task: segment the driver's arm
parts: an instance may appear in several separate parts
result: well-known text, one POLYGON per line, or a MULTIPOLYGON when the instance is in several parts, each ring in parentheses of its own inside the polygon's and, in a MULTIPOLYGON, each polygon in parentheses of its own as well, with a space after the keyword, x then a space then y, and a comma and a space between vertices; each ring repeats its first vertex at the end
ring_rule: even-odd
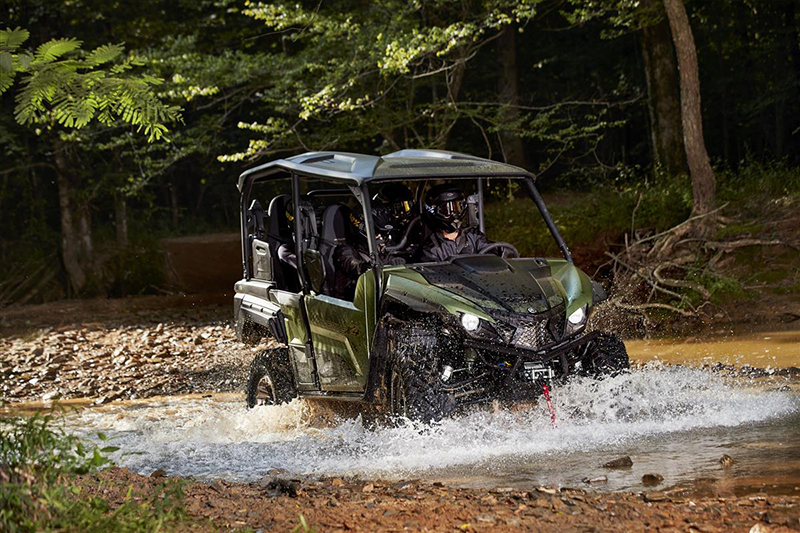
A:
MULTIPOLYGON (((476 253, 480 253, 484 249, 496 242, 488 239, 484 233, 477 229, 472 231, 470 236, 473 240, 473 247, 476 253)), ((496 255, 502 255, 502 248, 498 248, 490 252, 496 255)))

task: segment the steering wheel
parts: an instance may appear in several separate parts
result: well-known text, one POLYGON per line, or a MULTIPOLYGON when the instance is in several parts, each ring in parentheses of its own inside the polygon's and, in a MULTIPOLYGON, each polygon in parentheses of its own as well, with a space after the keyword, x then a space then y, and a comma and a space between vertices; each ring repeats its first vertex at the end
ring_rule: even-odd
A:
POLYGON ((501 257, 505 258, 508 257, 515 258, 519 258, 520 254, 518 250, 511 244, 506 242, 495 242, 480 250, 478 253, 482 255, 486 254, 498 248, 502 248, 503 250, 501 257))

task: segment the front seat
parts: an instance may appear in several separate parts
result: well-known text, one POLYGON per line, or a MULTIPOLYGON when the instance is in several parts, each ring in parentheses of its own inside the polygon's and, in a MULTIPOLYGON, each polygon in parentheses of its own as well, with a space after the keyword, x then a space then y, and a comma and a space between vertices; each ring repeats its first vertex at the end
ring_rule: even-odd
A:
POLYGON ((337 247, 346 241, 347 233, 347 226, 350 215, 350 210, 347 206, 340 204, 335 204, 327 207, 323 213, 322 218, 320 241, 319 246, 319 250, 322 257, 325 269, 325 273, 324 293, 332 296, 339 297, 341 295, 335 295, 335 277, 336 269, 334 261, 334 252, 337 247))

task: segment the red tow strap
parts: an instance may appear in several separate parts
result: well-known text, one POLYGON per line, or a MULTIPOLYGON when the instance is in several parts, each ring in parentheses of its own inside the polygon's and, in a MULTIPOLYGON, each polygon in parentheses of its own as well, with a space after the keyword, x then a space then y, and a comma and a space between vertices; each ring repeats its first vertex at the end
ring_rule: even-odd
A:
POLYGON ((543 393, 547 403, 548 409, 550 413, 552 425, 554 429, 556 426, 555 418, 556 418, 555 412, 553 407, 549 389, 548 385, 545 382, 543 385, 543 393))

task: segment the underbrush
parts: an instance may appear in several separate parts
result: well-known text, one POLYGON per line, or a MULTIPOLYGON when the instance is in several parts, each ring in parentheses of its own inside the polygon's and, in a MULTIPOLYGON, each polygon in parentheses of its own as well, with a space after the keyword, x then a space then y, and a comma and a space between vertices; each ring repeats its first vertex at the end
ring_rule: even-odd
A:
MULTIPOLYGON (((697 259, 655 274, 670 278, 676 274, 681 281, 655 293, 656 279, 651 279, 645 306, 635 304, 638 297, 633 295, 624 308, 641 315, 643 306, 653 317, 668 308, 684 316, 695 315, 705 306, 704 312, 718 312, 719 307, 739 305, 743 300, 767 298, 771 295, 794 294, 800 284, 800 214, 800 169, 777 163, 765 164, 749 163, 736 170, 717 170, 717 213, 716 232, 709 242, 697 242, 697 259)), ((630 270, 621 259, 611 259, 625 252, 638 241, 670 230, 689 218, 692 205, 691 184, 687 177, 662 176, 630 178, 623 184, 598 186, 584 193, 555 192, 544 196, 550 211, 579 266, 612 282, 618 271, 630 270)), ((489 238, 514 243, 523 255, 559 257, 560 252, 531 200, 518 197, 487 200, 486 219, 489 238)), ((680 260, 669 255, 664 261, 680 260)))
MULTIPOLYGON (((552 216, 567 244, 573 249, 607 238, 615 239, 632 229, 649 228, 660 231, 673 226, 688 217, 691 209, 691 189, 687 180, 679 178, 671 181, 645 182, 635 186, 621 187, 604 186, 596 188, 586 193, 569 195, 554 202, 549 202, 546 194, 545 199, 552 216)), ((522 255, 539 256, 558 254, 558 248, 532 201, 526 197, 505 201, 487 201, 486 216, 487 233, 491 239, 514 243, 522 255)))
MULTIPOLYGON (((630 178, 622 185, 600 185, 584 193, 563 192, 553 201, 545 194, 546 203, 566 242, 573 249, 596 242, 598 238, 622 238, 623 234, 639 231, 659 232, 675 226, 689 217, 692 205, 691 184, 687 176, 659 176, 630 178)), ((800 202, 800 169, 777 163, 768 164, 750 163, 735 171, 725 170, 717 171, 717 204, 723 207, 721 212, 734 219, 720 227, 719 238, 758 234, 768 229, 766 221, 770 205, 800 202)), ((492 239, 514 243, 524 255, 539 256, 557 254, 558 249, 531 200, 518 194, 516 198, 487 198, 486 219, 487 232, 492 239)))
MULTIPOLYGON (((190 520, 181 505, 182 493, 180 485, 171 481, 162 485, 156 490, 147 494, 138 494, 130 487, 124 500, 112 506, 103 498, 87 494, 86 489, 77 484, 76 476, 90 474, 110 463, 104 454, 117 450, 112 446, 98 447, 86 445, 78 438, 65 433, 54 426, 54 416, 38 414, 31 417, 0 417, 0 531, 12 532, 56 531, 95 532, 133 532, 172 529, 190 520)), ((105 440, 104 435, 98 435, 101 441, 105 440)))

